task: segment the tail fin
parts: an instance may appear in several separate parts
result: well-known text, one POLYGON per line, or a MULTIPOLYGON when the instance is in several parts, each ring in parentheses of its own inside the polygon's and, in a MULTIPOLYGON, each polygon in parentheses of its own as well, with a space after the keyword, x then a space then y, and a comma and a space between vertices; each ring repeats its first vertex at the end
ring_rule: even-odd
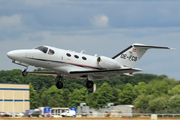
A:
POLYGON ((172 49, 168 47, 149 46, 148 46, 141 44, 133 44, 112 58, 113 59, 121 64, 122 66, 127 67, 132 67, 130 68, 134 67, 134 66, 140 59, 148 49, 172 49))

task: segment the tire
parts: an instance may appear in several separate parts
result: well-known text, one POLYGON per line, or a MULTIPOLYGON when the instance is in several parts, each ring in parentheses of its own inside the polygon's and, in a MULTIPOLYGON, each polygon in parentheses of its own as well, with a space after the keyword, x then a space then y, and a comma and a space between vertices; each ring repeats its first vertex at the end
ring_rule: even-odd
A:
POLYGON ((28 74, 25 69, 22 73, 23 76, 27 76, 28 74))
POLYGON ((63 87, 63 83, 60 81, 59 80, 56 84, 56 86, 58 89, 62 89, 63 87))
POLYGON ((93 83, 92 81, 87 81, 86 86, 88 88, 92 88, 94 84, 93 83))

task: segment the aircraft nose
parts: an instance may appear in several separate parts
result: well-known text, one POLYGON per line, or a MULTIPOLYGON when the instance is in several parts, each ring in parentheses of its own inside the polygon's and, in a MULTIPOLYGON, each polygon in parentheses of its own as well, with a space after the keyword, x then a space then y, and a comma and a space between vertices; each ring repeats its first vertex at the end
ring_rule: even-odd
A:
POLYGON ((11 51, 7 53, 7 56, 11 59, 15 58, 16 56, 16 51, 11 51))
POLYGON ((18 59, 21 55, 21 51, 17 50, 14 50, 9 52, 8 51, 7 55, 10 59, 14 60, 18 59))

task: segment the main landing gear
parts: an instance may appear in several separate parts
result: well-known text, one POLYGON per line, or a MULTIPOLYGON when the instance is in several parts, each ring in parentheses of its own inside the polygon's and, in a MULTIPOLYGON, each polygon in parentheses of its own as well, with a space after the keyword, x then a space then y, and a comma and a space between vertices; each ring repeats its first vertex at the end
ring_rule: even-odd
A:
POLYGON ((63 88, 63 83, 61 81, 57 81, 59 82, 56 82, 56 87, 59 89, 63 88))
MULTIPOLYGON (((57 77, 53 80, 56 82, 56 86, 58 89, 62 89, 63 87, 63 82, 62 84, 63 78, 61 75, 57 75, 57 77)), ((93 82, 87 79, 86 86, 88 88, 92 88, 94 84, 93 82)), ((23 70, 25 71, 22 71, 22 75, 25 76, 29 75, 28 74, 27 69, 27 68, 23 70)))
POLYGON ((86 85, 87 88, 92 88, 94 84, 92 81, 87 80, 86 85))
POLYGON ((63 77, 58 75, 54 80, 56 83, 56 87, 59 89, 63 88, 63 82, 62 84, 63 77))
MULTIPOLYGON (((58 89, 62 89, 63 87, 63 82, 62 84, 63 77, 58 75, 54 80, 56 82, 56 86, 58 89)), ((94 84, 92 81, 87 80, 86 85, 87 88, 92 88, 94 84)))

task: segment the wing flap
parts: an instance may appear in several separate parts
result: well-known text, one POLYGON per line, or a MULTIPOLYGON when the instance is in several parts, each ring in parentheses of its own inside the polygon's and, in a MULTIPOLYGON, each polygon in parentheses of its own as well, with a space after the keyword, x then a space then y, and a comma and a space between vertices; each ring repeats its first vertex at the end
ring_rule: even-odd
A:
POLYGON ((56 72, 48 71, 44 71, 42 72, 38 71, 36 72, 26 72, 29 74, 37 75, 50 76, 57 76, 57 73, 56 72))

